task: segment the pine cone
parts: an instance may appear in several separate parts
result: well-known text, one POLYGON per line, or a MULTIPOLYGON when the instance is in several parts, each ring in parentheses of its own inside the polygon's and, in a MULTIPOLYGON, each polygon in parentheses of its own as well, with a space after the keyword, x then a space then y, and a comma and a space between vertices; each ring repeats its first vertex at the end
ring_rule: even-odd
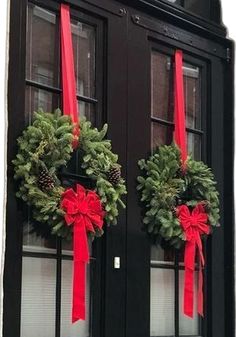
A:
POLYGON ((119 166, 115 166, 111 167, 107 174, 108 180, 111 184, 116 185, 118 184, 121 178, 121 170, 119 166))
POLYGON ((55 185, 55 181, 46 169, 41 169, 38 176, 38 180, 37 182, 39 187, 42 191, 47 190, 54 188, 55 185))

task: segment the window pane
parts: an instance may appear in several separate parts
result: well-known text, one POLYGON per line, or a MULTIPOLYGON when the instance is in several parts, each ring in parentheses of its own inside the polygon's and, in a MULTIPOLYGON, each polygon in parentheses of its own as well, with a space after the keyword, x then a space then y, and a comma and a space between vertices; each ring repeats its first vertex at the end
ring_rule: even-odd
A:
POLYGON ((73 261, 64 260, 66 261, 62 261, 62 278, 61 283, 62 281, 61 296, 62 296, 61 301, 61 337, 89 337, 89 300, 90 302, 89 293, 89 268, 87 271, 87 278, 86 301, 86 321, 79 321, 73 324, 71 322, 72 296, 72 291, 71 287, 72 281, 72 275, 73 261))
MULTIPOLYGON (((61 243, 62 249, 62 254, 65 255, 72 255, 73 251, 73 240, 62 239, 61 243)), ((92 256, 92 242, 89 238, 88 241, 88 243, 90 255, 91 258, 92 256)))
POLYGON ((171 67, 171 60, 169 56, 156 52, 152 52, 151 61, 151 113, 153 117, 162 118, 160 119, 171 121, 173 120, 173 81, 171 67))
POLYGON ((95 28, 86 24, 73 20, 72 21, 72 35, 74 55, 74 59, 76 76, 77 92, 81 95, 85 96, 94 97, 95 95, 95 28))
POLYGON ((21 337, 30 337, 34 336, 41 337, 55 337, 55 306, 56 298, 55 300, 56 290, 56 261, 52 259, 41 259, 39 258, 23 257, 22 276, 22 290, 21 313, 21 337))
POLYGON ((27 44, 26 55, 26 78, 43 84, 54 86, 58 86, 59 70, 58 63, 59 47, 55 46, 58 39, 56 35, 57 34, 56 15, 51 12, 29 3, 28 9, 27 24, 27 39, 26 46, 27 44))
POLYGON ((174 336, 174 271, 172 270, 152 268, 151 271, 151 311, 150 324, 151 328, 150 335, 153 336, 174 336))
POLYGON ((160 125, 160 124, 153 122, 151 126, 151 147, 154 151, 156 147, 164 144, 169 145, 172 143, 173 139, 173 131, 172 127, 160 125))
POLYGON ((200 69, 190 64, 184 63, 183 71, 184 75, 184 87, 185 99, 186 121, 186 127, 196 129, 201 129, 201 99, 200 76, 200 69))
POLYGON ((155 263, 164 263, 166 264, 167 262, 173 264, 174 258, 174 250, 170 248, 168 249, 164 249, 159 246, 161 245, 156 246, 152 245, 151 248, 151 261, 155 263))
MULTIPOLYGON (((52 111, 59 106, 59 95, 50 93, 44 90, 35 88, 27 85, 25 96, 25 118, 26 124, 31 124, 33 112, 41 108, 45 111, 51 112, 52 111)), ((26 221, 24 225, 23 238, 24 251, 43 251, 45 252, 56 248, 56 244, 55 239, 50 238, 49 232, 45 224, 44 237, 43 239, 39 232, 37 232, 37 227, 32 227, 33 222, 31 218, 30 209, 28 207, 28 216, 26 221)), ((40 225, 43 226, 43 224, 40 225)))
POLYGON ((201 136, 192 133, 188 133, 187 136, 188 150, 188 154, 192 154, 193 158, 196 160, 200 160, 201 158, 201 136))
POLYGON ((84 102, 80 100, 79 103, 79 110, 80 116, 84 116, 95 126, 96 117, 95 114, 95 108, 94 104, 89 103, 85 102, 84 102))
POLYGON ((179 271, 179 304, 180 302, 179 311, 180 315, 179 319, 179 323, 180 335, 183 336, 199 336, 199 321, 197 311, 197 286, 198 274, 196 271, 195 273, 194 294, 195 292, 194 305, 194 315, 193 319, 189 318, 185 315, 183 313, 183 299, 184 279, 184 271, 179 271))
POLYGON ((38 111, 40 108, 44 110, 43 111, 47 112, 51 112, 58 108, 60 104, 60 100, 59 95, 51 93, 47 91, 28 86, 26 89, 25 106, 25 119, 27 124, 31 124, 32 120, 32 114, 34 111, 38 111))
POLYGON ((31 223, 30 218, 28 221, 24 223, 23 238, 23 251, 39 252, 50 253, 56 253, 56 239, 50 235, 50 233, 49 229, 47 225, 43 226, 43 224, 40 225, 40 229, 41 230, 37 231, 37 227, 33 227, 31 223), (44 234, 42 238, 42 233, 44 234))

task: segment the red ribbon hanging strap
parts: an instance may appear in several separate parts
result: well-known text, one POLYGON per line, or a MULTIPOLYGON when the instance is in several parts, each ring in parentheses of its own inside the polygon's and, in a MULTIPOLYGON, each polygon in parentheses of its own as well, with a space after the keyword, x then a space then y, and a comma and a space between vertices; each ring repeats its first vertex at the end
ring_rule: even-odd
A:
POLYGON ((61 55, 62 75, 63 97, 63 114, 71 116, 72 121, 75 125, 74 130, 74 134, 75 138, 73 143, 73 147, 76 148, 78 144, 79 129, 78 124, 78 117, 79 113, 78 109, 76 93, 76 85, 74 65, 73 49, 72 40, 71 28, 70 17, 70 10, 68 5, 61 4, 61 55))
MULTIPOLYGON (((185 268, 184 291, 184 314, 193 318, 194 287, 194 278, 195 262, 196 248, 198 249, 199 257, 199 269, 198 292, 198 313, 203 316, 203 280, 202 269, 204 266, 204 260, 202 248, 201 235, 204 234, 209 234, 209 227, 207 223, 208 218, 206 213, 202 204, 198 204, 191 213, 186 205, 182 205, 178 207, 178 216, 182 227, 184 231, 186 240, 184 262, 185 268)), ((174 135, 174 140, 176 144, 180 149, 182 166, 183 170, 186 171, 187 147, 185 115, 184 93, 183 70, 183 54, 181 50, 176 50, 175 54, 174 91, 175 108, 174 111, 174 122, 175 126, 174 135)))
POLYGON ((175 81, 174 86, 174 98, 175 102, 174 107, 175 105, 174 112, 174 122, 175 126, 174 135, 174 140, 176 144, 179 148, 181 152, 182 165, 185 170, 185 164, 187 156, 187 144, 186 137, 185 114, 184 94, 183 73, 183 55, 181 50, 176 50, 175 55, 175 70, 174 77, 175 81))
POLYGON ((186 205, 182 205, 177 208, 177 212, 179 220, 185 234, 185 238, 186 242, 185 249, 184 262, 185 268, 184 291, 184 314, 190 317, 193 317, 194 289, 194 281, 195 259, 196 249, 198 249, 199 257, 199 271, 198 294, 198 313, 203 317, 203 282, 202 269, 205 263, 203 254, 201 238, 201 234, 209 234, 209 226, 207 225, 208 217, 204 209, 203 205, 199 203, 193 210, 191 214, 189 209, 186 205))
POLYGON ((70 189, 66 190, 62 196, 61 207, 66 213, 65 216, 65 220, 68 225, 73 225, 74 262, 73 275, 73 296, 72 319, 73 323, 80 319, 85 320, 85 300, 86 278, 86 266, 89 261, 89 252, 87 238, 87 232, 95 232, 96 227, 101 229, 103 225, 103 219, 105 214, 102 208, 101 202, 98 196, 95 192, 86 190, 81 185, 77 184, 76 191, 70 189))

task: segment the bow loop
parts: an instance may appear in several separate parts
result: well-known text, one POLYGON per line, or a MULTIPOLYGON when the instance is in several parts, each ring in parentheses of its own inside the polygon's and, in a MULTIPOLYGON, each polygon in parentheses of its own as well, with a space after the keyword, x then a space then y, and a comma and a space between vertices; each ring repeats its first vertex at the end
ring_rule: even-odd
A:
POLYGON ((63 193, 61 203, 61 207, 65 212, 65 220, 68 225, 74 225, 74 235, 73 242, 74 256, 73 291, 73 298, 72 321, 73 323, 79 319, 85 319, 85 284, 86 272, 85 267, 89 260, 89 251, 86 232, 95 232, 96 228, 102 229, 103 224, 103 220, 105 213, 103 210, 101 202, 98 195, 93 191, 87 191, 82 185, 76 184, 76 191, 70 188, 63 193))
POLYGON ((69 225, 74 224, 78 224, 82 223, 86 228, 86 230, 90 232, 94 232, 97 226, 100 230, 103 225, 103 220, 105 213, 103 210, 101 202, 98 195, 93 191, 87 190, 82 186, 78 184, 76 186, 76 192, 71 188, 65 191, 62 196, 61 207, 66 213, 65 218, 67 224, 69 225))
POLYGON ((177 214, 182 228, 184 232, 186 241, 184 261, 185 267, 185 274, 184 297, 184 312, 187 316, 193 317, 193 283, 195 264, 196 246, 198 250, 200 260, 199 273, 199 277, 198 306, 198 310, 199 314, 203 315, 203 304, 202 297, 203 299, 202 284, 202 267, 205 263, 202 249, 201 234, 209 234, 209 226, 207 225, 208 217, 202 204, 198 203, 191 213, 187 205, 182 205, 177 208, 177 214))

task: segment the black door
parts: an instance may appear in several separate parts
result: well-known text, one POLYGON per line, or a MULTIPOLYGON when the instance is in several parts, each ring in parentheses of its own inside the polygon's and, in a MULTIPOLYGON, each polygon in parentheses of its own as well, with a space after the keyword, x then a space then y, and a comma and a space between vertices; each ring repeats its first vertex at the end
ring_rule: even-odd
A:
POLYGON ((12 0, 9 85, 8 210, 6 263, 5 270, 4 337, 28 337, 32 332, 28 317, 29 313, 38 313, 32 319, 37 336, 73 337, 80 332, 80 336, 100 337, 196 336, 213 337, 233 336, 233 294, 232 155, 232 66, 231 43, 211 24, 206 31, 206 23, 181 14, 176 18, 176 11, 163 12, 163 5, 152 7, 142 1, 135 1, 136 8, 129 7, 125 1, 95 0, 69 1, 71 8, 75 58, 78 62, 77 75, 78 94, 81 110, 97 127, 106 122, 110 123, 108 135, 123 167, 123 176, 127 179, 127 210, 121 211, 117 227, 107 227, 104 237, 93 245, 88 294, 90 299, 88 321, 73 330, 67 325, 69 304, 67 299, 70 289, 67 277, 71 271, 71 247, 65 246, 63 242, 35 243, 28 234, 22 231, 22 223, 27 221, 27 215, 15 201, 11 162, 16 152, 16 138, 30 121, 30 113, 42 104, 49 110, 59 106, 61 91, 59 71, 60 63, 58 55, 59 1, 46 0, 22 1, 12 0), (184 75, 188 148, 196 159, 202 159, 213 168, 221 197, 221 226, 208 241, 206 248, 207 268, 205 275, 205 320, 200 320, 196 315, 192 321, 182 316, 183 254, 153 246, 142 229, 141 210, 136 189, 136 178, 139 173, 137 163, 140 158, 146 158, 155 146, 172 142, 173 122, 173 56, 176 48, 184 50, 184 75), (38 287, 42 289, 49 287, 44 299, 49 303, 47 310, 38 311, 43 302, 35 291, 31 269, 41 282, 38 287), (114 261, 117 256, 120 260, 120 268, 114 268, 114 261))
MULTIPOLYGON (((232 201, 229 200, 231 179, 225 170, 229 169, 229 155, 233 153, 230 146, 232 131, 227 112, 230 107, 229 93, 225 85, 230 69, 226 48, 207 39, 153 18, 135 10, 129 10, 128 29, 128 143, 127 171, 128 191, 127 230, 127 307, 126 336, 224 336, 232 334, 232 321, 229 317, 232 306, 232 270, 229 258, 233 251, 228 249, 232 233, 227 218, 232 211, 232 201), (135 179, 139 172, 137 161, 141 158, 146 158, 157 145, 172 143, 173 123, 173 57, 176 49, 182 49, 184 56, 183 66, 188 150, 196 160, 203 160, 211 166, 215 175, 220 193, 221 211, 221 226, 208 241, 204 251, 207 257, 207 267, 205 273, 205 316, 203 320, 196 316, 193 320, 185 318, 182 312, 183 267, 183 252, 175 252, 153 246, 141 230, 141 211, 135 188, 135 179)), ((232 170, 228 171, 232 178, 232 170)))

